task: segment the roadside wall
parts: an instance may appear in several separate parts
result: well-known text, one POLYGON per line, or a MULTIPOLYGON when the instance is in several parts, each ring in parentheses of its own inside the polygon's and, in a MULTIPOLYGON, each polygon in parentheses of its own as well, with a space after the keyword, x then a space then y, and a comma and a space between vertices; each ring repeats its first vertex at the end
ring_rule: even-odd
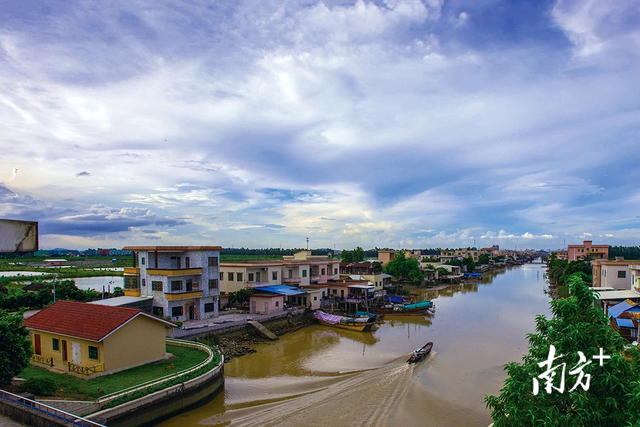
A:
POLYGON ((64 423, 55 419, 55 418, 40 414, 38 411, 27 407, 3 400, 0 400, 0 415, 4 416, 24 425, 34 427, 55 427, 64 426, 68 427, 69 423, 64 423))

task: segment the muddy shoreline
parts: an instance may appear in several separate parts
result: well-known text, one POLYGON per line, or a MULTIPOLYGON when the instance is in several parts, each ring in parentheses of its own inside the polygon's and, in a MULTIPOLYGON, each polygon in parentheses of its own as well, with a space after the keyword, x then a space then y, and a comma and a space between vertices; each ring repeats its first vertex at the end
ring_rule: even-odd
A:
MULTIPOLYGON (((270 341, 255 330, 247 328, 245 330, 221 334, 215 334, 206 339, 200 340, 208 344, 217 346, 225 356, 225 362, 228 362, 238 357, 257 352, 250 346, 258 344, 262 344, 270 341)), ((304 314, 287 318, 264 322, 263 325, 277 336, 281 336, 298 330, 317 322, 310 312, 304 314)))

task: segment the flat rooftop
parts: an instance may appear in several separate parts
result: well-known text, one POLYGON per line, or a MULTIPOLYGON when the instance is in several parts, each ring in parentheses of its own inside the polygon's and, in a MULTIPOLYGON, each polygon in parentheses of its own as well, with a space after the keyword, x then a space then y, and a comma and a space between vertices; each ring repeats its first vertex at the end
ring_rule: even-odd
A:
POLYGON ((90 304, 95 304, 109 306, 119 306, 133 303, 146 301, 154 298, 151 296, 142 297, 128 296, 120 296, 122 297, 117 297, 94 301, 87 303, 90 304))

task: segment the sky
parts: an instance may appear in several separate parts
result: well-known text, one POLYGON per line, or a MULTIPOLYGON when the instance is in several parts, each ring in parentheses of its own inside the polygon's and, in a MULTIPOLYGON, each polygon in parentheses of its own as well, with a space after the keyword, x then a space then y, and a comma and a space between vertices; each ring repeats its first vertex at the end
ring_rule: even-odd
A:
POLYGON ((309 236, 311 248, 409 248, 487 246, 553 249, 591 239, 596 244, 639 245, 640 231, 640 2, 633 0, 602 1, 396 0, 354 1, 346 0, 148 1, 0 0, 0 218, 40 221, 40 248, 121 247, 125 245, 220 245, 226 247, 304 247, 309 236))

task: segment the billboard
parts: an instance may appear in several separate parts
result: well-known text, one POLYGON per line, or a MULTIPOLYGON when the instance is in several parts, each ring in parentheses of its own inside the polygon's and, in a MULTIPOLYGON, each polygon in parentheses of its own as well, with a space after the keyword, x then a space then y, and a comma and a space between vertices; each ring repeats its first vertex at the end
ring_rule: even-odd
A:
POLYGON ((38 222, 0 219, 0 253, 18 253, 33 252, 39 250, 38 235, 38 222))

